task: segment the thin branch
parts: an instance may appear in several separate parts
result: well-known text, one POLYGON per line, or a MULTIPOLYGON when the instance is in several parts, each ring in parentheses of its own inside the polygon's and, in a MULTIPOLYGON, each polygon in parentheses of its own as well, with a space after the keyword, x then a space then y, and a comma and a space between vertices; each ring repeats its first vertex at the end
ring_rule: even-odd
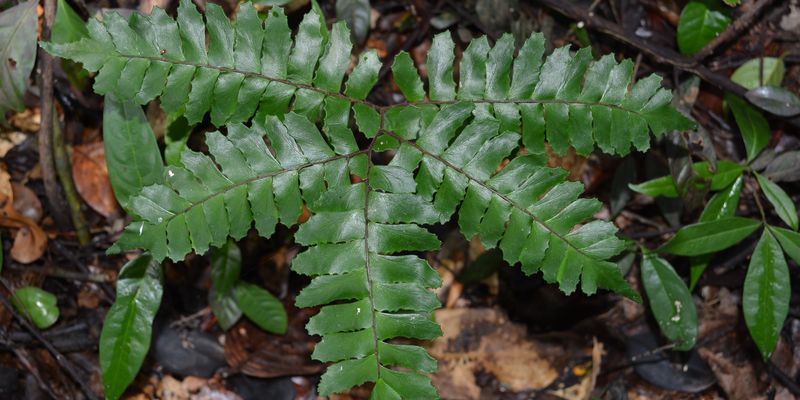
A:
POLYGON ((70 215, 80 246, 88 246, 90 242, 89 230, 81 208, 81 201, 75 187, 71 170, 69 158, 65 147, 63 131, 56 115, 53 115, 52 135, 53 155, 56 171, 62 186, 69 208, 70 215))
MULTIPOLYGON (((38 142, 39 160, 42 171, 42 176, 46 196, 51 209, 51 214, 60 229, 67 230, 70 225, 67 215, 67 206, 59 187, 57 175, 54 163, 53 150, 53 129, 54 113, 53 88, 53 66, 54 60, 52 56, 40 48, 39 50, 40 78, 41 126, 37 137, 38 142)), ((44 40, 49 40, 52 26, 55 16, 55 0, 44 0, 44 20, 42 36, 44 40)))

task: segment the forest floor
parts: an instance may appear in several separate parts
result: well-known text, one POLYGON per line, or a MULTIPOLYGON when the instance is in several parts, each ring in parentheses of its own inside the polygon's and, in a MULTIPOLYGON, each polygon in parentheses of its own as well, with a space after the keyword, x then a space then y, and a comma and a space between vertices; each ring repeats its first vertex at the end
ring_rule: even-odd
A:
MULTIPOLYGON (((425 256, 445 281, 437 293, 444 306, 435 313, 445 336, 425 345, 440 364, 433 381, 444 399, 791 399, 800 397, 800 291, 792 294, 789 315, 772 358, 764 361, 749 336, 741 311, 742 283, 756 237, 715 256, 693 292, 699 321, 697 346, 689 352, 671 351, 648 307, 609 293, 566 296, 537 276, 525 277, 517 266, 508 266, 496 250, 485 250, 477 240, 464 239, 453 220, 436 231, 444 244, 442 250, 425 256)), ((550 47, 591 45, 600 54, 610 53, 635 60, 636 77, 658 72, 689 107, 706 134, 692 139, 677 157, 666 141, 656 143, 648 154, 635 153, 624 158, 599 155, 551 157, 550 164, 564 167, 604 204, 601 217, 614 221, 623 236, 645 247, 657 248, 682 226, 696 221, 703 200, 665 204, 629 190, 626 184, 665 175, 676 158, 712 154, 715 159, 742 160, 742 141, 722 102, 734 68, 761 56, 784 57, 786 88, 797 94, 800 87, 800 1, 749 1, 729 10, 733 20, 747 19, 745 26, 730 25, 719 45, 702 58, 693 59, 677 53, 676 28, 684 2, 648 0, 545 1, 507 0, 373 0, 365 40, 355 48, 376 48, 383 60, 407 49, 420 67, 435 33, 452 29, 458 55, 472 38, 483 35, 496 40, 505 31, 520 39, 535 31, 543 32, 550 47)), ((56 60, 53 80, 56 111, 71 166, 60 170, 72 177, 91 240, 82 246, 72 225, 69 207, 50 204, 42 178, 53 171, 42 170, 37 139, 42 124, 40 68, 35 68, 25 98, 26 110, 9 114, 9 126, 0 127, 0 181, 2 250, 4 255, 0 292, 6 297, 12 288, 35 285, 55 294, 60 314, 56 325, 41 331, 18 321, 12 308, 0 307, 0 399, 77 399, 103 396, 97 345, 103 320, 114 299, 117 271, 130 257, 105 253, 124 227, 127 217, 115 200, 105 165, 102 140, 102 98, 91 92, 92 77, 56 60), (25 224, 12 216, 25 215, 25 224)), ((218 326, 207 301, 210 282, 208 256, 190 256, 184 263, 165 262, 165 296, 155 321, 150 352, 138 377, 125 394, 126 399, 316 399, 316 385, 324 366, 309 357, 317 339, 305 332, 305 322, 317 311, 294 308, 294 298, 307 281, 288 269, 300 248, 284 226, 269 241, 252 233, 241 241, 243 278, 267 289, 283 301, 290 319, 287 335, 268 335, 244 318, 226 332, 218 326)), ((108 8, 148 11, 156 5, 175 15, 176 0, 66 0, 84 19, 108 8)), ((776 152, 800 150, 797 121, 770 117, 770 148, 776 152)), ((390 79, 382 79, 371 95, 380 103, 392 103, 397 90, 390 79)), ((631 285, 642 293, 638 258, 620 260, 631 285)), ((154 105, 146 114, 163 144, 165 115, 154 105)), ((296 0, 289 4, 290 24, 311 7, 308 1, 296 0)), ((752 199, 743 198, 739 212, 745 216, 759 213, 752 199)), ((334 1, 318 1, 330 22, 337 18, 334 1)), ((792 284, 800 288, 800 268, 789 260, 792 284)), ((690 275, 686 258, 673 261, 681 277, 690 275)), ((797 178, 785 187, 796 203, 800 197, 797 178)), ((213 0, 232 14, 237 6, 236 0, 213 0)), ((363 399, 366 392, 357 390, 334 399, 363 399)), ((195 127, 194 132, 210 130, 209 123, 195 127)))

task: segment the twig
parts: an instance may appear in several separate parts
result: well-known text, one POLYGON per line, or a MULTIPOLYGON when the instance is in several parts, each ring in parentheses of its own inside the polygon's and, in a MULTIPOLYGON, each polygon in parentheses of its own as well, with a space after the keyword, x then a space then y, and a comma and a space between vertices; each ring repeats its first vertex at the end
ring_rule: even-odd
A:
MULTIPOLYGON (((58 185, 53 155, 53 137, 52 127, 54 119, 53 84, 53 57, 40 48, 38 56, 41 67, 40 78, 41 125, 37 139, 38 141, 39 161, 41 166, 45 192, 49 204, 51 208, 51 213, 56 223, 60 229, 65 230, 70 226, 66 211, 67 206, 58 185)), ((44 0, 44 20, 42 36, 44 40, 49 40, 51 30, 55 15, 55 0, 44 0)))
MULTIPOLYGON (((659 63, 671 65, 683 71, 691 73, 718 88, 738 96, 752 104, 745 96, 747 89, 724 76, 713 72, 706 67, 670 48, 653 45, 642 39, 624 32, 619 26, 603 18, 588 14, 577 4, 571 1, 553 0, 537 0, 537 2, 573 20, 583 21, 587 27, 601 32, 644 53, 659 63)), ((792 125, 800 125, 800 120, 794 120, 790 118, 783 118, 792 125)))
POLYGON ((767 7, 772 4, 775 0, 763 0, 756 3, 745 13, 740 16, 724 31, 710 42, 691 58, 696 62, 701 62, 713 53, 720 47, 739 36, 745 29, 751 26, 767 7))
POLYGON ((104 274, 88 273, 72 271, 57 267, 50 266, 41 268, 37 268, 29 266, 21 266, 11 263, 7 268, 20 271, 40 273, 47 276, 58 278, 65 279, 98 283, 106 283, 111 282, 110 278, 104 274))
MULTIPOLYGON (((66 372, 69 377, 77 384, 89 400, 99 400, 88 384, 88 380, 78 374, 71 362, 52 345, 42 334, 39 330, 35 327, 23 316, 16 311, 6 296, 0 295, 0 302, 26 330, 28 330, 50 353, 56 361, 66 372)), ((0 278, 0 283, 9 293, 13 293, 5 279, 0 278)), ((54 0, 45 0, 49 2, 54 0)))
POLYGON ((65 147, 62 130, 58 119, 54 113, 53 118, 53 153, 56 170, 69 206, 70 215, 80 246, 88 246, 90 242, 88 227, 81 209, 81 202, 76 190, 71 171, 70 161, 65 147))

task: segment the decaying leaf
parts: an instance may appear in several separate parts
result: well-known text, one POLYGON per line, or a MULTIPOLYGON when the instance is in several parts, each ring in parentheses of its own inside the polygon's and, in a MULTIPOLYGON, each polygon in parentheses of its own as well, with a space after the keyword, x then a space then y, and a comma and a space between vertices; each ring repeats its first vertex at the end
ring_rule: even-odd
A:
MULTIPOLYGON (((493 308, 461 308, 457 309, 443 309, 436 312, 436 320, 441 324, 444 335, 436 340, 429 350, 439 362, 438 371, 432 378, 442 398, 465 399, 478 399, 486 397, 485 388, 476 381, 476 372, 490 373, 503 387, 515 392, 541 390, 549 387, 559 379, 561 371, 576 359, 591 358, 591 352, 584 353, 583 346, 566 346, 562 343, 543 342, 529 336, 524 326, 510 322, 503 312, 493 308), (572 354, 573 349, 581 354, 572 354)), ((591 380, 594 373, 581 377, 586 380, 591 380)), ((577 392, 562 390, 562 394, 577 392)))
POLYGON ((117 202, 112 189, 105 160, 103 142, 94 142, 73 147, 72 158, 72 173, 78 192, 90 207, 105 217, 109 218, 115 216, 118 211, 117 202))
MULTIPOLYGON (((28 193, 23 186, 11 183, 8 173, 0 168, 0 226, 15 229, 14 240, 10 253, 13 259, 21 263, 30 263, 40 258, 44 253, 47 243, 47 236, 34 220, 22 214, 15 207, 15 191, 20 193, 22 197, 29 197, 33 192, 28 193)), ((39 211, 33 210, 29 214, 34 217, 37 212, 41 216, 41 205, 39 205, 39 211)), ((29 207, 29 204, 19 203, 20 207, 29 207)))

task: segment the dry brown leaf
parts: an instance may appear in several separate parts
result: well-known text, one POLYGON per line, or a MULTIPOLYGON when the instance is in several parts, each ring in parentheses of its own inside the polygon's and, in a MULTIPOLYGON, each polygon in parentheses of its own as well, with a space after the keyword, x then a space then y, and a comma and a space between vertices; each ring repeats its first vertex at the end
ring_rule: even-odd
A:
MULTIPOLYGON (((574 360, 589 355, 582 352, 581 346, 566 346, 562 343, 540 341, 528 336, 525 326, 510 322, 503 312, 492 308, 463 308, 459 309, 441 309, 436 312, 436 319, 441 325, 444 334, 435 341, 430 348, 430 352, 439 362, 439 370, 432 378, 443 398, 478 399, 486 397, 485 388, 476 381, 476 372, 490 373, 504 388, 514 392, 541 390, 546 388, 559 378, 561 371, 574 360)), ((583 379, 591 379, 588 373, 583 379)))
POLYGON ((44 232, 36 224, 22 227, 17 232, 10 253, 13 259, 21 263, 25 264, 33 262, 40 258, 43 254, 47 244, 47 238, 44 232))
POLYGON ((4 167, 0 167, 0 206, 5 205, 8 200, 13 200, 13 189, 10 180, 10 176, 4 167))
MULTIPOLYGON (((0 226, 4 227, 17 229, 10 254, 13 259, 21 263, 30 263, 36 260, 42 256, 47 244, 47 237, 44 231, 39 227, 35 221, 19 213, 15 208, 15 191, 7 173, 0 167, 0 226)), ((24 190, 19 189, 20 193, 24 193, 24 190)), ((23 194, 24 197, 30 194, 23 194)))
POLYGON ((73 178, 78 192, 90 207, 105 217, 110 218, 116 216, 118 210, 117 203, 110 182, 104 156, 104 149, 102 141, 74 146, 72 154, 72 168, 73 178))
POLYGON ((35 222, 39 222, 43 216, 43 210, 42 205, 36 194, 28 187, 18 183, 12 183, 13 197, 13 207, 17 213, 35 222))
POLYGON ((9 119, 9 124, 13 127, 22 131, 31 133, 38 132, 40 128, 41 118, 40 108, 36 107, 32 107, 24 110, 24 111, 13 114, 9 119))
POLYGON ((16 131, 9 132, 0 134, 0 157, 5 157, 8 152, 17 145, 21 143, 26 139, 26 135, 21 132, 16 131))

